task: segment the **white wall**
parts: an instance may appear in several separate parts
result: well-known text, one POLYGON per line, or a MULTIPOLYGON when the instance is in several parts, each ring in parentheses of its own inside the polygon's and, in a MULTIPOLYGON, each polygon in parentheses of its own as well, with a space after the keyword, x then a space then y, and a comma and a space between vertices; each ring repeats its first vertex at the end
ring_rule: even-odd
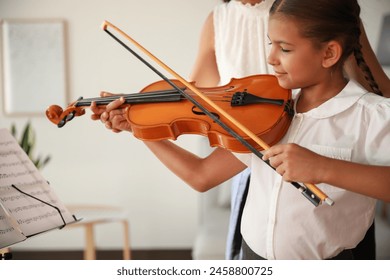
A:
MULTIPOLYGON (((18 124, 19 130, 30 119, 37 133, 37 152, 52 155, 52 161, 42 171, 64 203, 71 204, 108 204, 122 207, 127 210, 131 228, 131 242, 133 248, 191 248, 197 228, 199 194, 189 188, 162 166, 141 143, 128 134, 112 134, 99 123, 90 121, 89 115, 75 119, 62 129, 58 129, 44 117, 9 117, 0 110, 0 127, 9 128, 12 122, 18 124)), ((0 19, 63 18, 67 25, 68 82, 69 102, 81 97, 96 97, 101 90, 117 92, 129 92, 136 91, 159 78, 112 40, 100 27, 103 20, 109 20, 132 36, 183 76, 188 76, 195 57, 201 25, 207 15, 218 0, 164 0, 141 1, 129 0, 104 1, 100 0, 0 0, 0 19)), ((74 249, 83 246, 83 235, 80 229, 52 231, 17 245, 15 249, 74 249)), ((375 50, 377 45, 382 14, 390 11, 390 0, 361 0, 364 20, 369 38, 375 50)), ((120 248, 122 240, 119 226, 99 226, 97 240, 99 247, 107 249, 120 248)), ((178 141, 182 146, 191 146, 193 151, 199 151, 198 138, 186 136, 178 141)), ((31 98, 40 93, 32 92, 31 98)))

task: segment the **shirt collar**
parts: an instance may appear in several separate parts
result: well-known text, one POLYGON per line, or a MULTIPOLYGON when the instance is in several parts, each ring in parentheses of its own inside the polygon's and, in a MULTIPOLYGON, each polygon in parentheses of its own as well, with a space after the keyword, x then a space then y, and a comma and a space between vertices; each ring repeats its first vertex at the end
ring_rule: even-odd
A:
MULTIPOLYGON (((350 80, 341 92, 334 97, 328 100, 319 106, 307 112, 302 114, 306 115, 310 117, 321 119, 319 118, 327 118, 338 114, 348 109, 360 99, 363 95, 367 93, 367 91, 354 81, 350 80)), ((296 97, 297 101, 301 92, 300 91, 296 97)), ((296 112, 296 101, 294 105, 294 109, 296 112)))

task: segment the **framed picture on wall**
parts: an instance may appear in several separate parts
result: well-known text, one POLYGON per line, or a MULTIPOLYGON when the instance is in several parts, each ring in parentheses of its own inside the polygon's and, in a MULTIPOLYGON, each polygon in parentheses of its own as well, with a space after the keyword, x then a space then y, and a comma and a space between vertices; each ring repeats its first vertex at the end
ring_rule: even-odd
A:
POLYGON ((65 24, 63 20, 13 20, 11 19, 2 21, 2 31, 3 93, 3 104, 5 114, 9 115, 32 114, 44 114, 47 107, 53 104, 57 104, 64 107, 67 104, 66 99, 66 75, 65 38, 64 34, 65 24))

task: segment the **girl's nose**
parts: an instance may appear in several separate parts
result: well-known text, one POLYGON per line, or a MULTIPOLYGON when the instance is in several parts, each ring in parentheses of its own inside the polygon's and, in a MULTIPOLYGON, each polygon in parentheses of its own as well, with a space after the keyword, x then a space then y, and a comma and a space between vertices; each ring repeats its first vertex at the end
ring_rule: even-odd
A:
POLYGON ((267 59, 267 63, 271 65, 272 66, 278 65, 280 62, 279 63, 278 52, 277 54, 278 49, 272 43, 267 59))
POLYGON ((277 61, 274 53, 272 49, 271 50, 267 58, 267 63, 273 66, 277 64, 277 61))

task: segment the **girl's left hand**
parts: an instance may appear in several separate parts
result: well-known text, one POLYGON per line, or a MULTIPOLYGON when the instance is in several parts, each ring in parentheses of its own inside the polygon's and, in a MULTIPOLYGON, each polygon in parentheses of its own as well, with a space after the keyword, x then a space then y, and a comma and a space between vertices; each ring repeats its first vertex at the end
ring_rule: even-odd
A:
MULTIPOLYGON (((114 100, 105 107, 101 107, 97 106, 96 102, 92 102, 90 108, 92 112, 91 119, 94 120, 99 120, 105 124, 106 128, 111 130, 116 133, 122 132, 123 131, 127 131, 131 132, 131 127, 130 123, 126 120, 127 113, 131 105, 127 105, 125 108, 121 108, 122 105, 125 104, 125 98, 117 96, 119 98, 114 100)), ((116 95, 106 92, 101 92, 100 96, 103 97, 115 96, 116 95)))
POLYGON ((269 160, 270 163, 283 178, 284 181, 290 182, 294 181, 298 182, 313 183, 321 183, 322 179, 323 171, 322 167, 326 158, 311 151, 296 144, 283 144, 279 145, 276 145, 263 152, 263 160, 269 160))

